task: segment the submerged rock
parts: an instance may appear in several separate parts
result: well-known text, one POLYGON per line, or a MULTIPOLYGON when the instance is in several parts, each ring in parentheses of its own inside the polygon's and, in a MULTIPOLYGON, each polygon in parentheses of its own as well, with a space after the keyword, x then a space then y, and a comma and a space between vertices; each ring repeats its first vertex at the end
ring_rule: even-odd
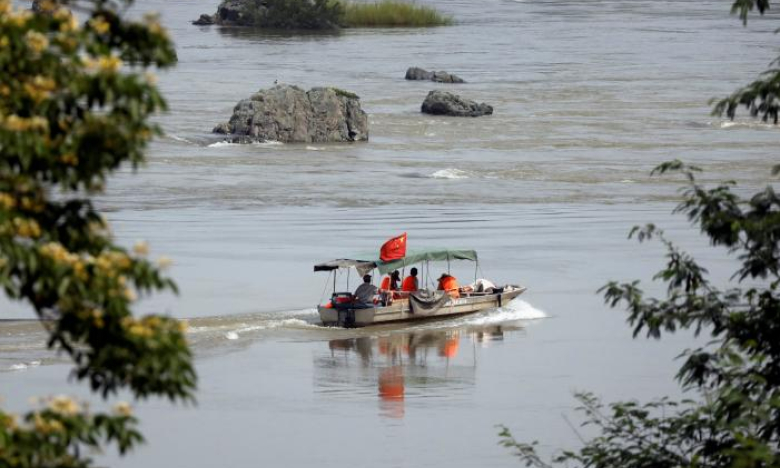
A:
POLYGON ((192 24, 201 25, 212 24, 234 26, 246 26, 273 29, 312 29, 325 30, 338 28, 341 15, 341 6, 336 2, 330 2, 322 0, 222 0, 217 8, 217 12, 213 15, 203 14, 192 24))
POLYGON ((198 20, 193 21, 194 26, 195 25, 210 25, 215 24, 214 17, 214 16, 206 14, 201 14, 201 15, 198 20))
POLYGON ((317 87, 307 91, 295 86, 287 85, 277 85, 269 89, 261 90, 250 98, 239 101, 235 107, 229 122, 218 124, 212 131, 216 133, 228 135, 231 142, 273 141, 288 142, 329 142, 368 141, 368 115, 361 109, 359 97, 355 94, 334 88, 317 87))
POLYGON ((429 92, 421 107, 421 111, 428 114, 470 117, 489 115, 493 113, 493 107, 487 104, 464 99, 459 96, 452 93, 437 90, 429 92))
POLYGON ((465 83, 465 81, 459 77, 453 74, 450 74, 444 71, 427 71, 418 67, 411 67, 406 71, 405 80, 418 80, 431 81, 445 83, 465 83))

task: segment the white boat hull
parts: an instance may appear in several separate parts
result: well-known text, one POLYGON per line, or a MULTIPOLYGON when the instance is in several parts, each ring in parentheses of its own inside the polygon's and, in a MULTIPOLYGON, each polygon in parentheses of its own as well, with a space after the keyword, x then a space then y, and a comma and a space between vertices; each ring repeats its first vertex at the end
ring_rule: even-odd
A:
POLYGON ((421 314, 413 313, 408 300, 395 300, 391 305, 368 308, 346 309, 341 309, 319 306, 318 309, 323 325, 328 326, 351 327, 362 327, 397 322, 422 320, 467 314, 500 307, 523 293, 527 288, 507 285, 502 292, 490 294, 475 294, 454 299, 450 298, 448 303, 434 312, 421 314))

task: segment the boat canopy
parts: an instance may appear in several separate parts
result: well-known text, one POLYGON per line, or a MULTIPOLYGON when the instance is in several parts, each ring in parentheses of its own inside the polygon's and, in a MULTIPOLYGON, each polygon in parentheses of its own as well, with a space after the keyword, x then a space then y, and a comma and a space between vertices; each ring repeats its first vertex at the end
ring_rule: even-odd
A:
POLYGON ((407 252, 406 256, 400 259, 394 260, 388 262, 376 261, 376 265, 380 273, 382 274, 411 265, 426 261, 440 261, 461 260, 478 261, 477 251, 473 250, 453 249, 426 249, 407 252))
POLYGON ((376 267, 375 261, 371 260, 340 259, 339 259, 335 259, 330 261, 314 265, 314 271, 330 271, 342 268, 355 268, 361 271, 370 271, 376 267))
POLYGON ((461 260, 478 261, 478 256, 476 250, 452 249, 426 249, 407 252, 406 256, 400 259, 384 262, 378 259, 372 260, 344 259, 337 259, 317 264, 314 265, 314 271, 330 271, 342 268, 356 268, 362 276, 377 267, 380 274, 384 274, 394 270, 426 261, 440 261, 461 260))

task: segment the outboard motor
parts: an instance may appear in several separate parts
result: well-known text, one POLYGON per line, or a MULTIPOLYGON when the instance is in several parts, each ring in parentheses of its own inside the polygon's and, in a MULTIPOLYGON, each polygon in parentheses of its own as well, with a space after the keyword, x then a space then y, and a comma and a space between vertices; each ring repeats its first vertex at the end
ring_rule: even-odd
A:
POLYGON ((336 309, 338 316, 337 326, 347 328, 355 328, 355 312, 353 308, 353 295, 349 292, 334 292, 331 298, 331 303, 334 309, 336 309))
POLYGON ((345 328, 355 328, 355 313, 354 309, 341 309, 337 311, 338 315, 338 319, 337 326, 345 328))

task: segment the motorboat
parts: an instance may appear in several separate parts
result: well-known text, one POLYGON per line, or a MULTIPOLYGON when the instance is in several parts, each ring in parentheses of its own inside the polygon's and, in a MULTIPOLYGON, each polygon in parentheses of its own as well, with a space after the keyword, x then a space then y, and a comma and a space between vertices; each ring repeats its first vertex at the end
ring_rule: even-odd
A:
POLYGON ((376 259, 336 259, 314 265, 314 272, 330 272, 333 277, 333 288, 330 300, 318 306, 318 312, 324 325, 349 328, 408 321, 424 320, 468 314, 501 307, 524 292, 526 288, 518 285, 508 284, 499 287, 493 286, 482 288, 476 278, 478 269, 478 256, 475 250, 436 249, 427 249, 405 254, 403 258, 387 261, 376 259), (475 285, 461 287, 456 294, 428 288, 423 288, 413 292, 381 291, 376 295, 372 304, 357 304, 351 291, 337 291, 337 278, 340 274, 349 278, 350 270, 356 270, 358 279, 376 270, 382 275, 397 270, 405 270, 406 266, 421 265, 423 285, 426 279, 430 280, 430 272, 429 261, 447 262, 448 270, 451 262, 457 260, 471 261, 475 263, 475 285))

